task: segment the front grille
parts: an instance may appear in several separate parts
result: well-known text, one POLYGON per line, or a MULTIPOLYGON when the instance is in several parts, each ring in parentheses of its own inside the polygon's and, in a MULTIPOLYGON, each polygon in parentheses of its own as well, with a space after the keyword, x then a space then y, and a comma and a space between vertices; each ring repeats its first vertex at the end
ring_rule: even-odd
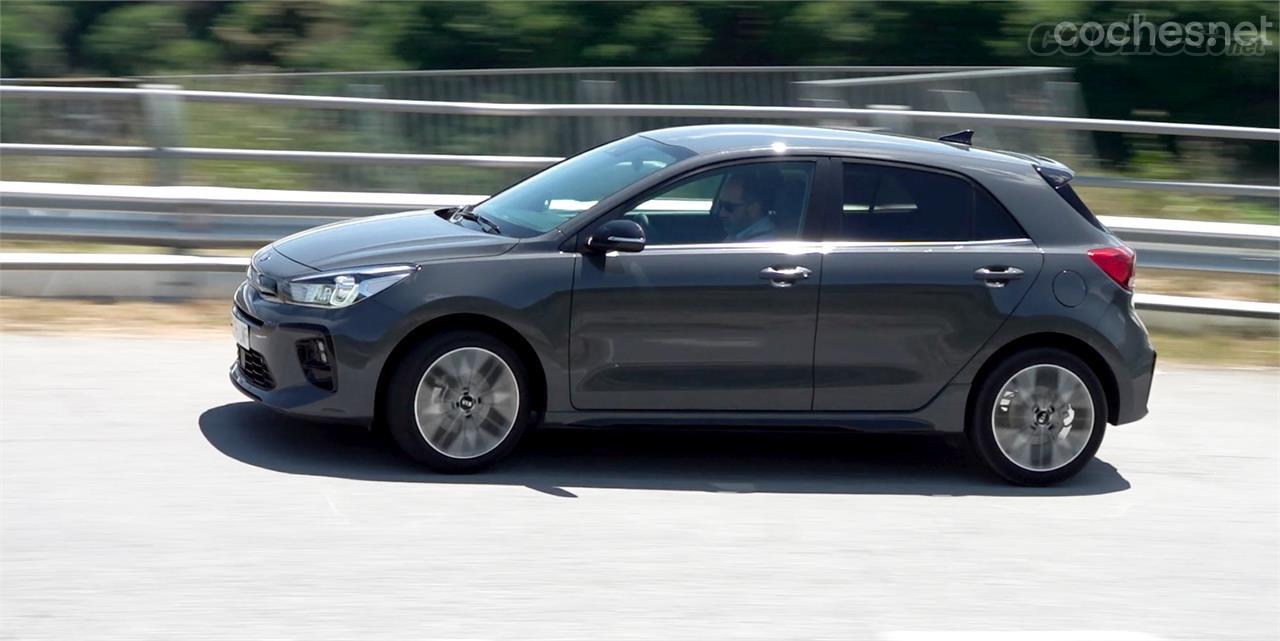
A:
POLYGON ((241 372, 246 379, 258 388, 269 390, 275 388, 275 383, 265 359, 262 354, 254 350, 238 346, 238 363, 241 372))

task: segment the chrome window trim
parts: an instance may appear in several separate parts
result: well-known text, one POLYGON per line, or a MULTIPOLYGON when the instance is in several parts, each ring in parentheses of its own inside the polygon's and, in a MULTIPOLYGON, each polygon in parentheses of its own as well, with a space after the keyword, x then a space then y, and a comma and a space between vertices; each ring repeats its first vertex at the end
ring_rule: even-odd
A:
POLYGON ((645 251, 656 250, 695 250, 757 249, 793 250, 803 248, 827 251, 840 249, 861 248, 957 247, 972 246, 1012 245, 1033 244, 1029 238, 1009 238, 974 241, 813 241, 801 240, 731 243, 648 245, 645 251))

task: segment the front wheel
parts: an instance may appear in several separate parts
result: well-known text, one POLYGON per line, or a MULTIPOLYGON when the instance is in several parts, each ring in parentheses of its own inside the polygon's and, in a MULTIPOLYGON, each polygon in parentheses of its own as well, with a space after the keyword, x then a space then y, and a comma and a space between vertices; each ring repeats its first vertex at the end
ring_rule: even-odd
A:
POLYGON ((526 371, 518 355, 505 344, 489 335, 475 332, 448 332, 428 340, 412 349, 400 362, 393 374, 386 400, 388 427, 398 446, 413 458, 437 471, 459 473, 477 471, 497 461, 512 450, 528 427, 530 402, 526 371))
POLYGON ((968 418, 967 432, 972 447, 989 468, 1011 482, 1024 485, 1050 485, 1074 476, 1093 458, 1104 436, 1108 411, 1106 398, 1098 377, 1084 361, 1066 351, 1050 348, 1037 348, 1014 354, 1003 361, 982 380, 968 418))

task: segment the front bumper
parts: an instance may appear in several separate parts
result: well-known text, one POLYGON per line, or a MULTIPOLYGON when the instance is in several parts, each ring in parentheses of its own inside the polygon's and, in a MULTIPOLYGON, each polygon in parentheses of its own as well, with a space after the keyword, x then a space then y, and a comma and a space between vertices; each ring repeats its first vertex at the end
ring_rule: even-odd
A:
POLYGON ((281 412, 312 418, 367 424, 374 418, 378 378, 388 350, 380 345, 396 320, 389 310, 372 300, 341 310, 329 310, 289 305, 263 298, 254 288, 243 285, 236 292, 231 313, 249 326, 249 354, 241 349, 230 368, 229 377, 234 386, 247 396, 281 412), (327 371, 317 370, 314 354, 300 347, 322 343, 327 353, 327 371))

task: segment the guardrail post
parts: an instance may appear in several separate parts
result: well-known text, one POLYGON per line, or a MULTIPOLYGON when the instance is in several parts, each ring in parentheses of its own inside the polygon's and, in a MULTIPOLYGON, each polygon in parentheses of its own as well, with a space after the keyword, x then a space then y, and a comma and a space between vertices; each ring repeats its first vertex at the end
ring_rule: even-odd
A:
MULTIPOLYGON (((1068 117, 1077 113, 1087 113, 1079 82, 1045 81, 1045 90, 1048 97, 1049 115, 1068 117)), ((1094 168, 1098 167, 1092 135, 1087 134, 1067 135, 1068 148, 1072 155, 1065 159, 1059 159, 1070 163, 1078 171, 1085 167, 1094 168)))
MULTIPOLYGON (((397 180, 395 179, 413 172, 397 171, 389 171, 373 166, 354 166, 340 169, 336 172, 342 176, 343 188, 353 188, 372 190, 380 190, 389 186, 411 191, 415 186, 412 181, 397 180), (391 186, 386 179, 389 175, 393 178, 391 186)), ((369 150, 385 149, 387 141, 395 137, 386 135, 392 131, 391 114, 384 112, 357 111, 349 121, 355 130, 354 137, 362 149, 369 150)), ((386 94, 384 85, 366 83, 355 83, 346 85, 346 93, 354 97, 367 98, 385 98, 386 94)))
MULTIPOLYGON (((169 149, 182 146, 183 128, 183 113, 181 97, 173 94, 147 93, 142 96, 143 113, 145 118, 145 132, 148 145, 153 148, 152 184, 157 185, 176 185, 181 183, 181 161, 165 152, 169 149)), ((164 84, 143 84, 140 88, 155 90, 180 90, 181 86, 164 84)))
MULTIPOLYGON (((592 118, 584 119, 582 131, 585 139, 576 142, 578 147, 587 148, 634 132, 629 129, 626 117, 614 116, 598 116, 592 118)), ((593 104, 602 104, 617 103, 620 92, 617 80, 603 80, 583 79, 578 81, 576 89, 576 98, 580 103, 593 104)))
MULTIPOLYGON (((802 82, 792 82, 791 86, 794 92, 796 104, 803 107, 844 109, 850 106, 838 88, 802 82)), ((858 128, 857 119, 820 119, 815 124, 821 127, 848 128, 858 128)))

